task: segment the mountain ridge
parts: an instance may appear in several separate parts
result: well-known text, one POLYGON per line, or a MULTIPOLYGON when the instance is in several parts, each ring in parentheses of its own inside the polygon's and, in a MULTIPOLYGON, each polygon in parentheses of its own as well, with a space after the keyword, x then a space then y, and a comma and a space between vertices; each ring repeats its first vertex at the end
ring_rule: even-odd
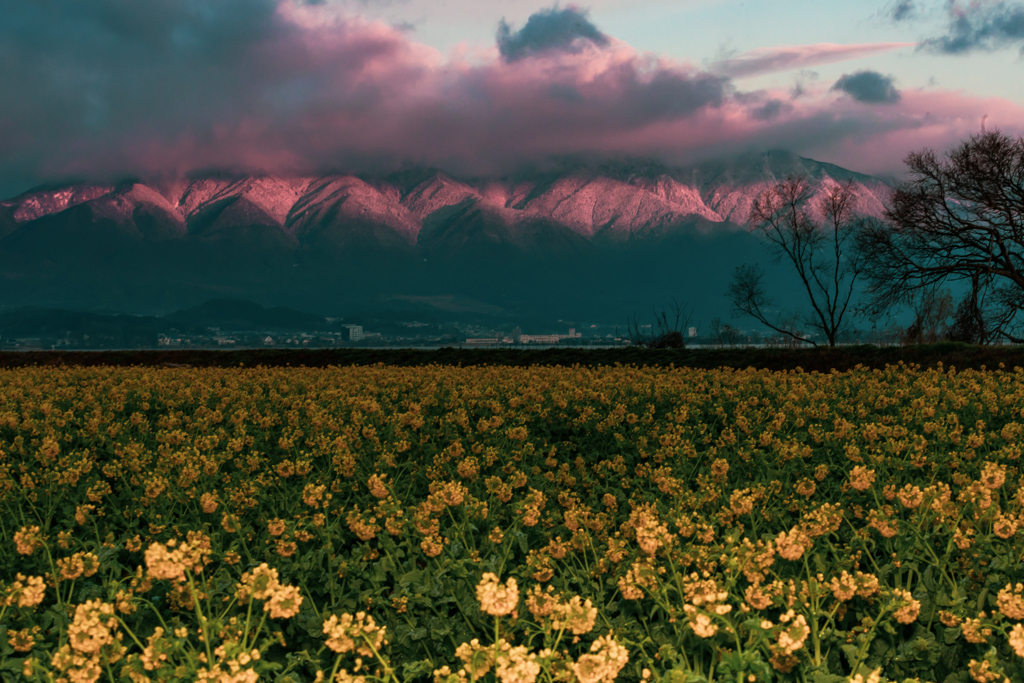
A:
POLYGON ((544 219, 568 227, 589 240, 608 230, 614 239, 626 239, 649 230, 684 224, 697 216, 713 223, 745 224, 753 197, 773 181, 795 173, 806 174, 818 194, 831 182, 854 180, 859 212, 869 215, 881 215, 887 184, 882 180, 786 152, 771 151, 683 169, 652 163, 565 164, 562 169, 525 177, 460 179, 437 168, 413 169, 369 179, 352 174, 289 177, 212 175, 185 180, 94 185, 83 183, 57 188, 38 188, 0 202, 8 217, 0 216, 0 229, 10 232, 27 223, 84 204, 94 204, 116 222, 127 222, 128 209, 144 206, 158 208, 171 222, 207 224, 210 212, 229 211, 221 222, 274 224, 286 232, 310 232, 310 222, 368 221, 380 224, 414 245, 425 222, 433 213, 466 204, 477 206, 511 227, 522 221, 544 219))
POLYGON ((436 168, 412 168, 377 176, 336 173, 293 177, 211 174, 171 180, 132 179, 117 183, 84 183, 36 188, 0 203, 0 306, 107 306, 121 310, 160 314, 211 299, 246 298, 272 307, 300 302, 326 314, 389 297, 468 296, 489 305, 520 313, 534 308, 626 311, 651 301, 677 286, 700 291, 709 308, 718 307, 730 272, 741 260, 766 260, 766 246, 744 228, 752 199, 774 181, 791 173, 806 174, 818 196, 836 182, 853 180, 859 214, 881 216, 890 186, 882 180, 785 152, 770 151, 680 169, 649 160, 563 161, 554 168, 495 177, 461 177, 436 168))

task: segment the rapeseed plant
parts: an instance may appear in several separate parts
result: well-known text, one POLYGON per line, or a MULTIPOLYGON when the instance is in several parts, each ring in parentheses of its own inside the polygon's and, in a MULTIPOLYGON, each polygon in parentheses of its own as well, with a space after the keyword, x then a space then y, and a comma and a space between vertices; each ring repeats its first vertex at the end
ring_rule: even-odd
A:
POLYGON ((0 670, 39 681, 166 680, 410 681, 431 676, 447 683, 484 679, 503 683, 641 681, 897 680, 941 680, 960 670, 981 682, 1024 679, 1024 594, 1020 436, 1024 433, 1024 371, 957 371, 900 366, 829 374, 646 368, 383 368, 177 370, 33 368, 0 373, 0 563, 12 578, 0 583, 0 670))

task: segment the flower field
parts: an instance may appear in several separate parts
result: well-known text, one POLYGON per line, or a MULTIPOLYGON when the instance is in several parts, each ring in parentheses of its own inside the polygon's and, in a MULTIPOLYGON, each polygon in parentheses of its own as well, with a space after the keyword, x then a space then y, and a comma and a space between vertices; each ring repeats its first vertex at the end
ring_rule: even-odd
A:
POLYGON ((70 683, 167 681, 396 683, 406 681, 532 683, 844 681, 1024 681, 1024 501, 1019 464, 1024 423, 1024 370, 928 370, 906 366, 821 373, 618 367, 435 367, 297 369, 27 368, 0 372, 0 675, 4 680, 70 683))

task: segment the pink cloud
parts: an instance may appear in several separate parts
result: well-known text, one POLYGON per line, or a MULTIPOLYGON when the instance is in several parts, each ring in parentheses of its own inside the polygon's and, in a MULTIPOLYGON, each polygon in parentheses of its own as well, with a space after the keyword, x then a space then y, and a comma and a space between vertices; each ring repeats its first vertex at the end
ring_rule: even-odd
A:
POLYGON ((737 78, 809 67, 860 58, 868 55, 918 45, 911 42, 883 42, 883 43, 849 44, 817 43, 819 44, 778 46, 756 49, 742 54, 736 57, 715 62, 711 66, 712 72, 733 78, 737 78))
MULTIPOLYGON (((332 170, 379 171, 410 164, 439 166, 456 173, 501 173, 525 163, 543 163, 559 155, 635 155, 683 164, 754 148, 783 148, 865 172, 897 173, 907 152, 926 146, 944 149, 978 129, 982 115, 989 114, 988 125, 1019 134, 1024 108, 1004 100, 976 98, 963 93, 905 90, 899 103, 873 108, 819 86, 795 101, 781 91, 738 92, 724 75, 643 53, 612 37, 604 44, 575 42, 572 50, 531 53, 512 61, 502 60, 496 48, 483 54, 446 56, 414 41, 400 29, 341 13, 330 5, 275 3, 260 23, 243 35, 229 34, 231 49, 217 49, 227 38, 214 30, 216 41, 171 59, 131 41, 107 45, 107 59, 43 42, 57 64, 77 58, 103 75, 103 85, 60 94, 71 103, 54 113, 50 92, 26 76, 19 103, 0 116, 24 131, 8 159, 33 159, 31 169, 11 169, 46 180, 67 174, 111 178, 118 175, 169 176, 214 169, 287 174, 332 170)), ((806 46, 799 59, 839 58, 874 46, 806 46)), ((17 56, 30 65, 34 47, 26 46, 17 56)), ((51 77, 36 65, 34 75, 46 84, 51 77)), ((169 13, 177 11, 177 0, 163 0, 169 13)))
POLYGON ((844 116, 861 115, 863 129, 833 141, 826 140, 807 147, 808 154, 829 162, 837 163, 869 173, 889 173, 903 170, 903 160, 909 152, 929 148, 942 152, 970 136, 981 132, 983 126, 989 130, 998 129, 1012 136, 1024 136, 1024 106, 1001 98, 982 98, 951 91, 903 90, 900 104, 894 108, 882 107, 865 107, 852 102, 835 103, 844 116))

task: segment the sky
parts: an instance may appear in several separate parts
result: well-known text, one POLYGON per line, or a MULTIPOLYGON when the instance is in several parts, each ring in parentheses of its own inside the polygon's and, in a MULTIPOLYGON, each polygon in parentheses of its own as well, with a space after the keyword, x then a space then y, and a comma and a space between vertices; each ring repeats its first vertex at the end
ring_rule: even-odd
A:
POLYGON ((168 178, 207 172, 302 174, 328 171, 383 172, 409 166, 435 166, 460 175, 494 175, 574 157, 648 157, 679 166, 760 149, 784 149, 861 172, 900 177, 907 153, 928 147, 943 152, 984 129, 1024 136, 1024 0, 603 0, 556 4, 517 0, 0 0, 0 197, 9 197, 45 183, 168 178))

